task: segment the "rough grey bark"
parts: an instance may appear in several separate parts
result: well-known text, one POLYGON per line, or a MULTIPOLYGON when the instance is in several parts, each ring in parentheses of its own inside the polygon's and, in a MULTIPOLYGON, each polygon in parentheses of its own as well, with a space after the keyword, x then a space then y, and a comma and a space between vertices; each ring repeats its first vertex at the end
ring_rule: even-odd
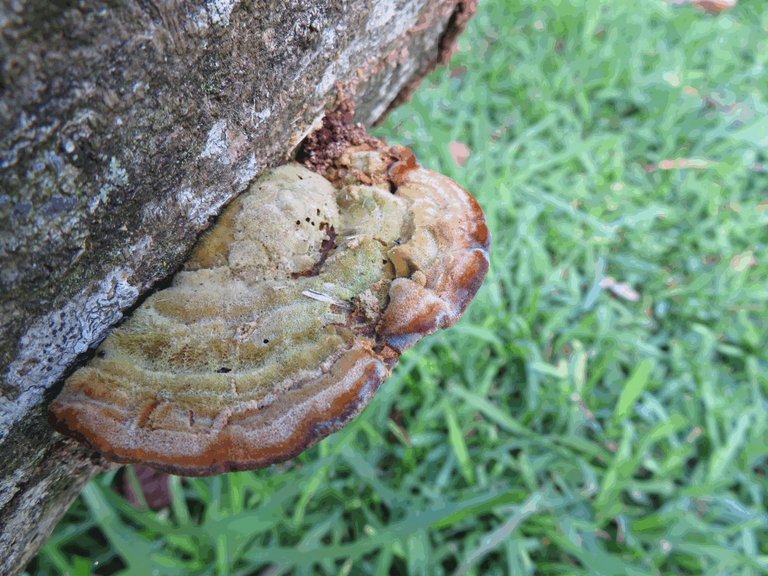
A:
POLYGON ((368 125, 380 118, 400 93, 407 94, 414 82, 449 54, 454 39, 474 10, 474 2, 461 0, 192 0, 81 0, 2 0, 0 7, 0 499, 0 574, 20 573, 81 488, 100 468, 100 458, 51 431, 45 421, 45 408, 65 376, 147 290, 177 268, 197 237, 221 209, 266 167, 285 160, 340 94, 351 97, 357 108, 355 120, 368 125))

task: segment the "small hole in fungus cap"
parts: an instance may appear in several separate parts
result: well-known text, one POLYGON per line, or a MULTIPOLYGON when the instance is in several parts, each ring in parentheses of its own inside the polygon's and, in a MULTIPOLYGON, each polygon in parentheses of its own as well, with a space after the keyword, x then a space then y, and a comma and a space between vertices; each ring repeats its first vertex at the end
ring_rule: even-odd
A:
POLYGON ((215 371, 218 373, 227 373, 231 372, 231 370, 230 368, 222 367, 215 371))

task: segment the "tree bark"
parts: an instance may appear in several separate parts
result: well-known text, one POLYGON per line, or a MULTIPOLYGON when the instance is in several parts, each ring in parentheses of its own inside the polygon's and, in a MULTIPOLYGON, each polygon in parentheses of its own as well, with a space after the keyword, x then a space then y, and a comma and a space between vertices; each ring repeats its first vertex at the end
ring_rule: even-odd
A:
POLYGON ((218 212, 267 167, 284 161, 341 94, 356 104, 355 120, 369 125, 409 95, 415 82, 450 56, 454 40, 474 12, 475 0, 274 0, 149 0, 3 1, 0 14, 0 372, 0 574, 17 574, 35 553, 81 488, 101 469, 101 458, 53 432, 45 422, 46 407, 64 379, 143 293, 178 267, 201 231, 207 227, 218 212))

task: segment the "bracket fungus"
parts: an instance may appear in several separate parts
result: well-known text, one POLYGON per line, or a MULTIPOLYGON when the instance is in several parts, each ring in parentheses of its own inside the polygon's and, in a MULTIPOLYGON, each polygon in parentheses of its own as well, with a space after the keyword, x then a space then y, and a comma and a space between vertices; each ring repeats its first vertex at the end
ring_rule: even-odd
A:
POLYGON ((260 468, 291 458, 348 423, 366 405, 397 363, 398 356, 427 334, 455 323, 473 298, 488 271, 490 238, 482 211, 473 197, 450 179, 418 166, 412 153, 405 147, 366 144, 347 148, 323 177, 294 162, 261 176, 221 214, 215 226, 203 236, 171 286, 152 295, 100 345, 95 357, 71 376, 49 410, 49 424, 119 463, 141 463, 173 474, 197 476, 260 468))

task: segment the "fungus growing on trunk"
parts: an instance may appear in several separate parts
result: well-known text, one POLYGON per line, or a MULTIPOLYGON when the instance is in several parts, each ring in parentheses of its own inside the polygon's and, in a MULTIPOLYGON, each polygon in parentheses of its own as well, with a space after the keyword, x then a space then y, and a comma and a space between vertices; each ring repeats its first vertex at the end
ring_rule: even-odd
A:
POLYGON ((408 148, 369 143, 347 148, 323 176, 292 162, 259 178, 223 212, 217 223, 201 240, 171 286, 150 296, 123 325, 107 337, 93 359, 70 377, 49 410, 49 422, 55 428, 120 463, 140 463, 175 474, 197 476, 260 468, 289 459, 348 423, 365 406, 396 364, 398 356, 425 335, 455 324, 475 294, 488 271, 490 240, 483 213, 474 198, 449 178, 419 167, 408 148))

